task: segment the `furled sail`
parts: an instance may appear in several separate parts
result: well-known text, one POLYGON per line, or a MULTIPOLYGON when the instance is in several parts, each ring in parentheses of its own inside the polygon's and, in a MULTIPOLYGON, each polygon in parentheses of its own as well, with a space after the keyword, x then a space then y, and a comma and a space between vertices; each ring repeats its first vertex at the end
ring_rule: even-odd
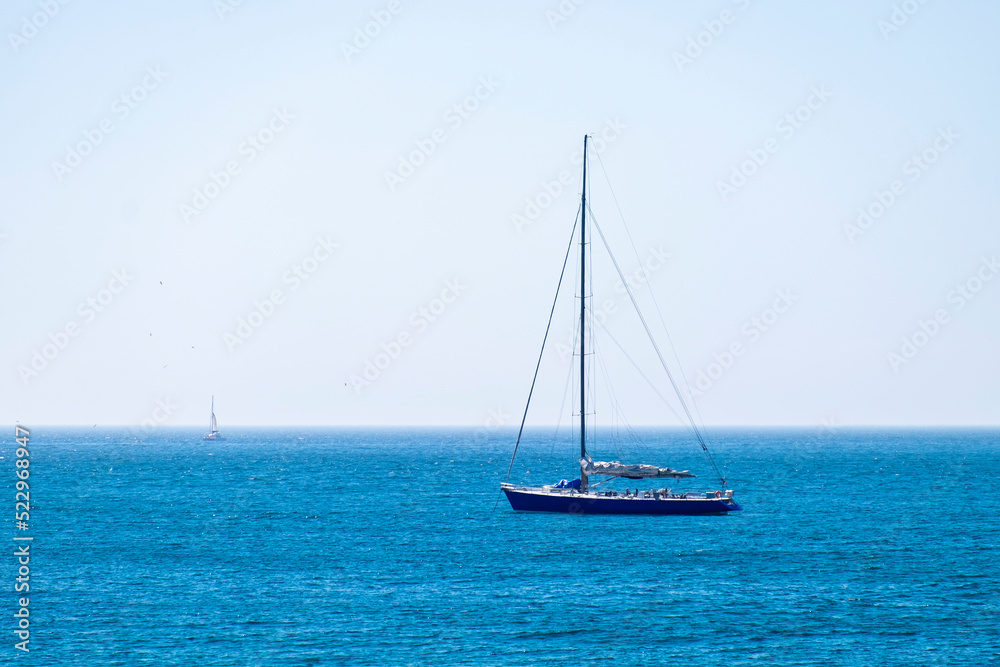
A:
POLYGON ((581 468, 584 474, 589 475, 597 474, 630 479, 659 478, 672 478, 677 479, 696 477, 687 471, 677 471, 668 467, 662 468, 648 464, 623 464, 617 461, 612 462, 594 461, 589 456, 580 459, 581 468))

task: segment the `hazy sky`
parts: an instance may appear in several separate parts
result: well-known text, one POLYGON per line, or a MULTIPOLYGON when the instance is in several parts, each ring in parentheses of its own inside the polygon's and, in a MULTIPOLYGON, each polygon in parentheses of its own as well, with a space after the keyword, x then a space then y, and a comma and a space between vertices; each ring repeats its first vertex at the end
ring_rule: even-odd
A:
MULTIPOLYGON (((9 1, 1 9, 3 78, 0 249, 4 309, 1 421, 31 424, 206 424, 212 394, 222 424, 511 424, 520 417, 578 200, 580 143, 592 132, 638 252, 615 250, 624 270, 652 267, 636 297, 656 296, 702 416, 708 424, 997 424, 1000 420, 1000 232, 998 97, 1000 5, 990 2, 845 1, 585 2, 299 2, 185 0, 172 3, 9 1)), ((633 424, 673 424, 677 421, 627 371, 613 388, 633 424)), ((571 363, 554 348, 539 382, 535 423, 555 423, 571 363)), ((609 237, 625 238, 599 162, 593 160, 593 207, 609 237)), ((596 300, 627 306, 606 263, 594 259, 596 300)), ((552 344, 573 344, 572 313, 559 309, 552 344)), ((627 315, 615 312, 607 325, 624 342, 639 340, 627 315)))

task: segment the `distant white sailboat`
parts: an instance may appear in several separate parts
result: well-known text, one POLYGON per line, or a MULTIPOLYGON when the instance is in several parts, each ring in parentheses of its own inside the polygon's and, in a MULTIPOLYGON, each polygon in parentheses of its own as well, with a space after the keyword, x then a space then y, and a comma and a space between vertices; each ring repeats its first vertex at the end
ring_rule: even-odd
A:
POLYGON ((225 440, 225 437, 218 431, 216 417, 214 411, 214 394, 212 397, 211 422, 211 432, 203 437, 204 440, 225 440))

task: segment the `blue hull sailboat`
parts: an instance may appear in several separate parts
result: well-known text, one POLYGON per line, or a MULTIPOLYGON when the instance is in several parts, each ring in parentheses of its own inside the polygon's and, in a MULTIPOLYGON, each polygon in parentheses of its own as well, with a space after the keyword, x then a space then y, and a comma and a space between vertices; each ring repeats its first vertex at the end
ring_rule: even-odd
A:
POLYGON ((707 456, 721 483, 722 488, 698 493, 674 493, 671 488, 627 489, 623 492, 598 487, 619 477, 628 480, 679 480, 696 477, 692 473, 648 464, 623 464, 619 462, 594 461, 588 453, 588 415, 593 416, 588 410, 588 357, 593 356, 586 346, 588 330, 593 331, 594 319, 587 302, 592 289, 587 282, 588 211, 587 190, 588 137, 584 136, 583 181, 579 216, 580 274, 578 348, 573 352, 579 359, 579 478, 571 481, 563 480, 557 484, 531 487, 509 483, 510 475, 524 431, 524 427, 552 323, 559 294, 576 231, 574 226, 542 345, 507 475, 507 480, 500 486, 514 511, 631 515, 720 515, 742 509, 711 456, 701 430, 693 418, 686 399, 674 379, 649 329, 632 292, 592 212, 590 221, 607 250, 625 291, 629 297, 686 416, 687 426, 707 456), (603 479, 591 485, 591 477, 603 479))
POLYGON ((565 492, 554 487, 543 487, 539 489, 520 487, 504 484, 503 489, 513 509, 517 511, 529 511, 583 514, 660 515, 711 515, 722 514, 743 509, 732 499, 732 491, 726 491, 728 495, 717 498, 712 494, 707 497, 690 494, 676 495, 652 491, 642 496, 606 495, 602 493, 589 493, 581 491, 565 492))

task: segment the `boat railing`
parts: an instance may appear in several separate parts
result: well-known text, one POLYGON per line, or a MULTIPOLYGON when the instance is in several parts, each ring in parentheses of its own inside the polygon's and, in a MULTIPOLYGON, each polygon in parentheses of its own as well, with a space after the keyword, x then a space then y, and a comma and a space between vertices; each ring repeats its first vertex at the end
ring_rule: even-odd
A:
MULTIPOLYGON (((626 499, 652 499, 656 500, 663 499, 720 499, 715 492, 696 492, 676 493, 660 489, 633 492, 633 491, 620 492, 612 490, 604 491, 588 491, 586 495, 592 495, 602 497, 614 497, 626 499)), ((732 500, 732 492, 730 491, 723 497, 728 500, 732 500)))

